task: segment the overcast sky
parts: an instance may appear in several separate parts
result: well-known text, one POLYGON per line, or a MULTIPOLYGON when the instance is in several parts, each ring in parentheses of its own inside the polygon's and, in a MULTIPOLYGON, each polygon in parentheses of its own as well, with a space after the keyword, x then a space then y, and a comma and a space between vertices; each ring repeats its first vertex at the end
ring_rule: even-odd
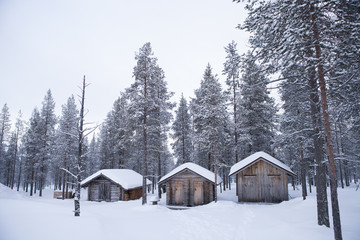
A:
POLYGON ((235 28, 246 18, 246 12, 243 8, 243 4, 234 3, 230 0, 138 0, 134 1, 114 0, 0 0, 0 108, 7 102, 13 120, 21 109, 25 120, 29 119, 34 108, 39 108, 48 89, 51 89, 56 105, 56 113, 60 115, 62 106, 72 94, 77 95, 84 74, 90 85, 87 90, 86 107, 89 111, 87 121, 102 123, 118 95, 133 83, 133 69, 135 65, 135 53, 147 42, 151 42, 154 54, 158 59, 159 66, 164 70, 169 90, 175 92, 174 101, 178 102, 182 92, 187 99, 193 95, 195 89, 199 87, 206 66, 209 62, 222 82, 226 80, 222 72, 226 54, 223 48, 233 40, 237 42, 239 52, 244 53, 247 49, 248 34, 235 28))

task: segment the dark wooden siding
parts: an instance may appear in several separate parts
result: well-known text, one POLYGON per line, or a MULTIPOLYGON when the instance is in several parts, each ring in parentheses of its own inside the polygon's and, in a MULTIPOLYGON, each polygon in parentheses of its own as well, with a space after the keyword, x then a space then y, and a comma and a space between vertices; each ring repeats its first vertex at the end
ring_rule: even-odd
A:
POLYGON ((166 182, 166 196, 167 200, 166 201, 168 205, 175 205, 192 206, 206 204, 214 200, 214 190, 215 188, 213 183, 189 170, 185 169, 179 173, 169 178, 166 182), (196 196, 201 199, 194 202, 194 184, 198 185, 202 185, 202 200, 200 196, 196 196))
POLYGON ((131 200, 139 199, 142 195, 142 187, 137 188, 128 190, 124 190, 121 186, 113 182, 106 178, 100 177, 99 178, 92 180, 88 185, 88 200, 91 201, 107 201, 112 202, 122 200, 126 201, 131 200))
POLYGON ((237 180, 237 191, 238 199, 241 203, 242 201, 249 202, 280 202, 284 200, 288 200, 288 177, 286 172, 282 169, 278 168, 273 165, 262 160, 260 160, 237 174, 236 178, 237 180))

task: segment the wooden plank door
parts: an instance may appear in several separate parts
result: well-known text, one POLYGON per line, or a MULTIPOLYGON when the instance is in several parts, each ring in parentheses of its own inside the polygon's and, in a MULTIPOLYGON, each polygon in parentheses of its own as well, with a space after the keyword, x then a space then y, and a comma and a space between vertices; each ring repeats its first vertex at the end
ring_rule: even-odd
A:
POLYGON ((111 201, 111 184, 109 183, 100 183, 99 186, 99 199, 97 200, 102 201, 111 201))
POLYGON ((104 183, 100 183, 98 186, 98 192, 99 196, 98 197, 98 201, 104 201, 106 197, 105 194, 105 185, 104 183))
POLYGON ((281 185, 281 176, 279 175, 269 175, 268 177, 269 183, 268 187, 269 191, 269 197, 268 195, 269 202, 280 202, 282 201, 281 196, 281 189, 280 191, 281 185))
POLYGON ((175 182, 175 205, 183 205, 184 203, 184 183, 182 182, 175 182))
POLYGON ((200 205, 204 203, 204 199, 203 192, 204 194, 203 186, 203 182, 194 182, 194 205, 200 205))
POLYGON ((256 175, 246 175, 244 176, 243 195, 243 200, 245 201, 254 202, 259 201, 259 188, 256 175))

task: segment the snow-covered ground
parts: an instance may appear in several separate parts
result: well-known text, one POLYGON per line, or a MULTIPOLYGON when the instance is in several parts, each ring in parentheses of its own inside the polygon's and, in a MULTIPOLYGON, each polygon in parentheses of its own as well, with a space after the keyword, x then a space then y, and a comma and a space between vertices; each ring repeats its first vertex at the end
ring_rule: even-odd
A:
MULTIPOLYGON (((207 240, 216 239, 233 240, 237 239, 256 240, 272 239, 281 240, 302 240, 307 239, 326 240, 333 239, 333 228, 318 227, 316 217, 316 200, 314 191, 304 202, 301 197, 301 189, 295 190, 289 189, 292 200, 276 204, 237 203, 234 190, 219 193, 219 202, 183 210, 170 210, 165 205, 165 199, 161 200, 159 205, 141 205, 141 200, 125 202, 92 202, 86 201, 86 191, 83 191, 81 203, 81 217, 73 217, 73 200, 60 200, 52 198, 52 189, 46 189, 44 197, 30 197, 24 192, 17 192, 0 185, 0 240, 51 240, 70 239, 103 240, 136 239, 146 240, 155 239, 180 239, 193 240, 202 239, 207 240)), ((356 191, 354 186, 344 189, 339 189, 339 198, 341 213, 343 240, 360 240, 360 190, 356 191)))

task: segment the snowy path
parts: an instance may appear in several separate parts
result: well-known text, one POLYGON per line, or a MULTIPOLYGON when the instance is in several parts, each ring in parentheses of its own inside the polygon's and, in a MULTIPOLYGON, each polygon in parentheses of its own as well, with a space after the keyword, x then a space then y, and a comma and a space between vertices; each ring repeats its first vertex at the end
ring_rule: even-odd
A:
MULTIPOLYGON (((332 229, 316 226, 316 203, 314 193, 305 202, 300 197, 278 204, 264 204, 236 203, 236 197, 233 190, 220 193, 218 202, 185 210, 170 210, 164 204, 163 198, 158 206, 147 205, 142 207, 141 200, 114 203, 81 201, 81 218, 72 217, 73 201, 52 199, 50 190, 44 198, 25 196, 25 193, 18 193, 0 185, 0 240, 53 240, 74 238, 78 239, 95 240, 102 239, 107 240, 124 239, 181 239, 188 240, 207 239, 243 240, 272 239, 280 240, 285 239, 299 240, 307 239, 326 240, 333 239, 333 233, 332 229)), ((351 187, 345 190, 339 189, 342 222, 344 240, 353 240, 360 239, 360 192, 351 187)), ((299 190, 289 192, 293 197, 301 194, 299 190)))

